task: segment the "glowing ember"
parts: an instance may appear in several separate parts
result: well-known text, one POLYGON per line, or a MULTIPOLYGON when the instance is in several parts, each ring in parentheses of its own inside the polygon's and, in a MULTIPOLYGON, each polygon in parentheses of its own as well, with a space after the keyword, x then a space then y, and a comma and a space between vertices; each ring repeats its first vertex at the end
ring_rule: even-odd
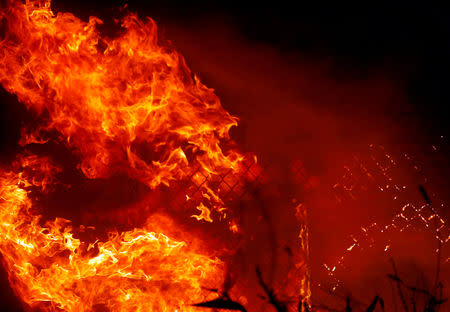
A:
MULTIPOLYGON (((214 222, 213 213, 226 218, 220 194, 204 179, 225 172, 239 175, 244 157, 236 150, 227 133, 238 121, 223 109, 216 95, 193 76, 178 53, 158 42, 156 25, 151 19, 141 20, 131 13, 122 20, 122 33, 116 38, 103 38, 95 28, 103 22, 92 16, 87 23, 68 13, 53 14, 49 1, 12 1, 0 14, 7 36, 0 43, 0 82, 7 91, 13 93, 45 122, 23 132, 21 144, 39 143, 43 144, 56 137, 80 158, 79 168, 89 179, 106 178, 114 174, 125 174, 153 188, 190 177, 196 182, 204 198, 197 206, 201 214, 192 216, 202 222, 214 222)), ((48 159, 30 155, 19 157, 13 168, 3 170, 0 182, 0 249, 13 288, 25 303, 46 310, 88 311, 103 307, 111 311, 190 311, 192 303, 207 299, 209 292, 203 289, 221 286, 223 264, 209 252, 174 239, 171 233, 155 231, 163 226, 155 221, 147 221, 142 227, 120 233, 110 233, 108 241, 89 243, 76 238, 68 220, 58 218, 44 224, 34 210, 34 194, 49 192, 56 181, 56 175, 60 170, 48 159)), ((229 221, 231 231, 237 233, 239 229, 235 221, 229 221)))
MULTIPOLYGON (((401 185, 393 176, 394 169, 398 166, 398 162, 404 160, 412 161, 411 157, 404 153, 400 159, 395 160, 393 156, 387 152, 383 146, 369 145, 372 153, 369 161, 365 161, 354 156, 354 165, 350 167, 345 166, 345 173, 340 180, 341 181, 333 186, 336 196, 337 201, 341 202, 345 196, 352 199, 355 199, 359 190, 358 182, 356 177, 362 177, 368 181, 374 183, 375 187, 381 192, 386 192, 398 206, 398 211, 387 224, 379 224, 375 222, 361 228, 361 232, 356 235, 351 235, 352 243, 333 265, 324 264, 327 274, 334 280, 330 290, 334 291, 343 283, 336 275, 338 269, 343 269, 347 259, 356 248, 361 250, 372 248, 377 244, 383 244, 382 250, 388 254, 391 252, 391 242, 390 237, 393 233, 400 232, 405 232, 408 228, 413 228, 417 229, 424 228, 431 232, 441 247, 446 246, 450 241, 449 229, 443 217, 439 215, 436 208, 430 203, 416 202, 411 200, 405 193, 408 185, 401 185), (384 239, 376 242, 374 236, 381 233, 386 234, 384 239), (376 175, 378 179, 374 178, 376 175)), ((419 167, 414 162, 411 166, 415 171, 419 171, 419 167)), ((432 150, 436 151, 437 149, 434 145, 432 150)), ((425 176, 422 182, 427 182, 425 176)))

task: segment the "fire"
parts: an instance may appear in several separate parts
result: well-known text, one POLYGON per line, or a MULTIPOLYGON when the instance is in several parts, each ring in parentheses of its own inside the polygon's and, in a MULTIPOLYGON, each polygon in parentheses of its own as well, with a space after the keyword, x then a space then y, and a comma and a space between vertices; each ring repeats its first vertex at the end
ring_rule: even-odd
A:
POLYGON ((40 303, 39 307, 45 310, 54 311, 61 309, 67 311, 80 311, 91 310, 103 305, 112 311, 135 311, 140 309, 151 311, 189 311, 185 304, 191 302, 192 298, 202 298, 201 286, 211 283, 210 279, 220 273, 221 261, 188 250, 183 242, 176 241, 161 233, 155 233, 146 228, 120 233, 111 233, 109 241, 89 245, 73 237, 70 221, 58 218, 40 227, 40 217, 31 214, 32 202, 28 195, 35 187, 44 192, 54 170, 48 159, 33 157, 22 158, 22 164, 17 165, 19 172, 5 172, 0 182, 2 201, 0 205, 1 223, 1 250, 6 267, 9 271, 11 283, 22 300, 31 306, 40 303), (92 252, 94 248, 98 249, 97 253, 92 252))
POLYGON ((2 43, 0 79, 5 89, 17 95, 19 100, 35 111, 48 114, 48 122, 23 137, 22 144, 47 141, 41 134, 42 130, 58 132, 67 145, 78 153, 81 159, 80 168, 88 178, 104 178, 120 170, 152 187, 188 176, 193 162, 199 163, 206 173, 216 173, 226 169, 238 170, 238 163, 243 157, 235 151, 223 152, 220 146, 221 140, 229 140, 228 130, 237 124, 237 119, 225 111, 213 91, 205 86, 189 71, 181 55, 169 48, 158 45, 156 24, 150 19, 142 21, 132 14, 125 17, 122 23, 123 33, 117 38, 103 38, 95 28, 103 21, 93 17, 86 23, 69 13, 60 13, 55 17, 50 8, 50 2, 32 1, 23 5, 15 2, 1 13, 9 31, 2 43))
MULTIPOLYGON (((203 198, 196 208, 202 213, 192 217, 212 223, 214 214, 227 219, 220 191, 211 186, 214 176, 230 171, 238 176, 245 158, 236 148, 229 136, 229 129, 237 124, 237 119, 224 110, 217 96, 189 71, 182 56, 171 48, 159 42, 155 22, 149 18, 141 20, 134 14, 128 14, 121 22, 121 34, 112 38, 102 36, 96 26, 103 22, 92 16, 87 23, 68 13, 53 14, 49 1, 11 1, 1 10, 0 17, 7 33, 0 43, 0 82, 7 91, 13 94, 40 118, 40 125, 24 128, 20 145, 44 144, 52 139, 67 146, 79 159, 78 167, 88 179, 107 178, 115 174, 125 174, 153 189, 191 177, 197 183, 203 198), (213 177, 205 182, 205 176, 213 177)), ((3 169, 0 181, 0 250, 13 289, 26 304, 47 311, 89 311, 100 309, 115 311, 192 311, 191 304, 208 298, 207 288, 220 287, 223 273, 223 262, 206 250, 180 240, 170 229, 171 219, 145 222, 141 227, 120 233, 111 232, 107 241, 87 242, 79 238, 70 221, 60 218, 46 222, 34 209, 35 195, 51 191, 61 170, 49 158, 30 155, 20 156, 12 168, 3 169), (160 230, 165 223, 166 232, 160 230)), ((237 232, 238 226, 233 222, 232 232, 237 232)))
POLYGON ((202 204, 204 203, 200 203, 200 205, 196 208, 201 212, 200 215, 192 215, 192 217, 193 217, 199 221, 202 220, 209 222, 213 222, 213 220, 211 218, 209 209, 202 204))

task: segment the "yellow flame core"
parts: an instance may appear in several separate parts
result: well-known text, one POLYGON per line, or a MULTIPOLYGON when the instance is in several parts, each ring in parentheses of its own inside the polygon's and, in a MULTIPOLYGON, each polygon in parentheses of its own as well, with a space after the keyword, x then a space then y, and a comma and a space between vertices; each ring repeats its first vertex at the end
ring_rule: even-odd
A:
MULTIPOLYGON (((191 166, 185 154, 192 155, 191 160, 201 164, 203 170, 209 173, 216 173, 226 168, 237 170, 241 155, 234 151, 229 151, 226 156, 219 145, 221 140, 229 140, 228 130, 237 123, 237 119, 225 111, 216 95, 191 74, 180 54, 158 44, 156 26, 153 20, 140 21, 133 13, 125 17, 122 23, 123 33, 114 39, 102 38, 95 27, 103 22, 92 16, 87 24, 69 13, 52 14, 49 2, 28 2, 24 5, 15 1, 1 13, 8 30, 6 39, 1 42, 0 67, 0 80, 5 89, 17 95, 28 107, 40 112, 44 111, 49 114, 48 123, 38 130, 56 130, 81 156, 81 169, 88 178, 103 178, 120 169, 151 187, 187 176, 191 166), (152 153, 144 153, 142 146, 152 146, 152 153)), ((37 141, 40 133, 36 130, 22 138, 23 144, 37 141)))
POLYGON ((24 169, 30 169, 31 177, 23 172, 4 172, 0 182, 0 248, 13 287, 22 300, 31 305, 48 301, 46 306, 40 306, 43 310, 54 311, 61 309, 67 311, 90 311, 101 304, 111 311, 190 311, 189 303, 205 298, 205 294, 201 287, 213 286, 213 279, 221 276, 222 265, 221 261, 189 250, 185 243, 174 240, 161 233, 156 233, 143 229, 136 229, 127 232, 110 234, 110 240, 98 244, 98 253, 94 256, 84 252, 83 242, 73 237, 69 221, 59 218, 42 226, 39 225, 40 217, 31 215, 32 202, 28 196, 27 188, 36 187, 45 188, 48 176, 30 183, 29 179, 44 174, 51 174, 48 159, 22 158, 24 169), (47 167, 48 172, 38 172, 47 167))

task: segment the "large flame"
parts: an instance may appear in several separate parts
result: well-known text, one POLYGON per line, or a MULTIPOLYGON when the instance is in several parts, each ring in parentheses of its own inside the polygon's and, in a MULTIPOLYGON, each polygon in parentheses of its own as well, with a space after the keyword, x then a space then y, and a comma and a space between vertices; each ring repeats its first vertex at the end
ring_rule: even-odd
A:
POLYGON ((46 158, 40 159, 35 156, 22 158, 16 165, 18 172, 4 172, 0 182, 1 192, 0 215, 2 222, 0 226, 1 243, 0 248, 13 287, 22 300, 31 306, 36 306, 47 311, 90 311, 100 307, 107 308, 111 311, 189 311, 188 304, 205 297, 201 287, 211 286, 212 278, 220 277, 221 261, 188 250, 183 242, 175 241, 161 233, 155 233, 146 228, 138 229, 122 233, 111 233, 108 241, 89 245, 73 237, 69 221, 58 218, 40 227, 40 217, 32 214, 32 202, 28 194, 37 188, 41 191, 45 191, 52 179, 52 171, 56 170, 46 158))
MULTIPOLYGON (((69 13, 60 13, 55 17, 50 8, 50 2, 28 2, 24 5, 17 3, 2 11, 8 33, 1 46, 0 79, 5 89, 16 94, 28 107, 48 114, 48 123, 38 130, 56 130, 71 148, 75 148, 81 156, 81 169, 88 178, 108 177, 113 171, 122 170, 152 187, 189 175, 192 160, 198 162, 207 173, 215 173, 226 168, 237 169, 238 154, 230 151, 226 156, 219 146, 220 140, 229 140, 228 131, 237 121, 222 108, 217 96, 194 77, 186 66, 183 58, 176 52, 158 44, 155 23, 150 19, 142 21, 132 14, 125 17, 122 23, 123 33, 117 38, 102 38, 95 26, 103 22, 92 16, 87 24, 69 13)), ((39 131, 35 131, 24 137, 23 144, 42 141, 39 131)))
MULTIPOLYGON (((140 20, 135 14, 129 14, 121 21, 121 34, 113 38, 103 37, 95 27, 103 22, 92 16, 87 23, 68 13, 52 13, 49 1, 10 1, 0 14, 6 35, 0 43, 0 82, 6 90, 17 95, 18 99, 39 116, 42 122, 37 126, 25 128, 20 144, 45 143, 53 138, 63 143, 79 157, 79 170, 89 179, 106 178, 114 174, 125 174, 153 189, 161 185, 170 186, 172 181, 218 176, 225 172, 239 173, 244 158, 235 148, 227 133, 238 121, 223 109, 217 96, 191 73, 179 53, 158 42, 156 25, 152 19, 140 20)), ((143 227, 120 233, 110 233, 109 240, 95 243, 88 243, 76 238, 68 220, 59 218, 44 223, 35 210, 33 193, 41 194, 51 190, 59 170, 50 159, 31 155, 18 157, 18 161, 10 168, 3 170, 0 182, 0 249, 13 289, 26 304, 45 310, 88 311, 105 308, 111 311, 191 311, 191 303, 206 299, 205 287, 218 287, 222 278, 222 262, 206 251, 173 238, 172 233, 160 232, 161 225, 149 220, 143 227)), ((212 212, 225 218, 220 192, 209 181, 197 183, 203 198, 197 207, 202 213, 196 219, 213 222, 212 212)))

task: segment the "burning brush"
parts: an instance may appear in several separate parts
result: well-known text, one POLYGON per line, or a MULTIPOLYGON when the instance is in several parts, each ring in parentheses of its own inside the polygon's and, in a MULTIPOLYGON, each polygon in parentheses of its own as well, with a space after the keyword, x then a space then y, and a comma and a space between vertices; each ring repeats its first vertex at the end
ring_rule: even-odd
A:
POLYGON ((106 239, 82 239, 84 226, 74 226, 69 219, 59 218, 47 222, 38 212, 39 199, 55 191, 66 163, 32 152, 35 146, 64 145, 77 160, 77 168, 89 180, 104 180, 120 175, 145 185, 150 192, 164 191, 170 195, 174 184, 188 180, 194 183, 182 194, 182 203, 189 203, 195 209, 176 213, 198 224, 216 223, 237 241, 240 231, 237 216, 224 202, 225 189, 219 185, 226 175, 228 184, 235 185, 237 181, 245 181, 249 166, 257 166, 255 157, 241 153, 229 136, 230 128, 237 125, 237 119, 224 110, 217 96, 191 73, 180 54, 158 41, 156 24, 150 19, 141 20, 134 14, 128 14, 120 21, 121 33, 112 38, 102 36, 96 28, 102 21, 92 16, 87 23, 69 13, 52 13, 50 1, 10 1, 0 14, 5 36, 0 43, 0 81, 4 89, 13 94, 36 116, 37 124, 24 126, 20 144, 25 150, 11 166, 3 169, 0 181, 0 249, 12 288, 27 306, 46 311, 88 311, 105 309, 109 311, 195 311, 194 303, 217 299, 217 295, 207 290, 223 285, 224 273, 223 250, 230 250, 227 241, 215 241, 214 249, 206 246, 198 234, 180 226, 167 213, 160 217, 151 207, 140 212, 137 226, 121 231, 111 230, 106 239))

